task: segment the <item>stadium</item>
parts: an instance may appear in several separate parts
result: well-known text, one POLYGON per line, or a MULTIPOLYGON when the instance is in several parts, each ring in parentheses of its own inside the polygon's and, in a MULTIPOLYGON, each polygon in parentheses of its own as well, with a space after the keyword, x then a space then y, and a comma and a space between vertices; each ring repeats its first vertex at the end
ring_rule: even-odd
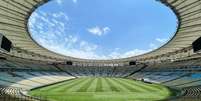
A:
POLYGON ((77 58, 56 53, 45 48, 39 44, 31 37, 29 28, 28 27, 29 18, 35 10, 51 1, 52 0, 0 0, 0 63, 0 101, 201 101, 201 58, 200 54, 201 46, 201 0, 156 0, 173 11, 178 20, 178 25, 177 30, 173 37, 167 43, 152 51, 141 55, 133 56, 126 58, 102 60, 77 58))

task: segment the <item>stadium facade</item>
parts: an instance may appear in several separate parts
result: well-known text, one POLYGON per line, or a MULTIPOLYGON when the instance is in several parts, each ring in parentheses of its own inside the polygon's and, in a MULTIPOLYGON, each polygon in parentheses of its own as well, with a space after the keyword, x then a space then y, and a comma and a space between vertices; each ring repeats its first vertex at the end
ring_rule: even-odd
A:
POLYGON ((65 56, 55 53, 44 48, 32 39, 28 27, 29 16, 39 7, 51 1, 52 0, 0 0, 0 32, 12 42, 12 47, 9 53, 3 50, 0 51, 0 96, 11 96, 23 98, 28 95, 22 93, 38 87, 39 87, 64 81, 70 79, 86 76, 95 76, 118 77, 122 77, 132 79, 143 80, 147 82, 157 83, 163 85, 182 91, 177 97, 174 97, 170 100, 193 101, 200 101, 201 97, 201 57, 199 52, 195 51, 194 42, 201 37, 201 0, 160 0, 160 2, 172 9, 178 19, 177 31, 172 39, 164 45, 153 51, 142 55, 120 59, 104 60, 83 59, 65 56))

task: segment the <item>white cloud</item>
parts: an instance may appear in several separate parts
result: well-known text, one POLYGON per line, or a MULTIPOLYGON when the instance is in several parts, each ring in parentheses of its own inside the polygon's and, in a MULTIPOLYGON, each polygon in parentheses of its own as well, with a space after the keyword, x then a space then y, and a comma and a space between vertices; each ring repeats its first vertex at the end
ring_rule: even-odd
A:
MULTIPOLYGON (((60 35, 64 33, 65 33, 65 31, 68 27, 69 19, 67 15, 63 12, 50 13, 46 13, 42 11, 41 11, 37 14, 32 15, 30 19, 29 26, 31 29, 35 28, 35 30, 41 30, 42 28, 43 32, 51 32, 53 34, 60 35), (35 24, 36 23, 38 24, 35 24)), ((41 34, 43 34, 42 32, 41 34)))
POLYGON ((32 14, 30 19, 29 20, 29 27, 32 28, 33 28, 37 20, 38 17, 39 19, 39 14, 35 12, 32 13, 34 14, 32 14))
MULTIPOLYGON (((111 59, 124 58, 138 55, 143 54, 157 48, 158 45, 164 42, 168 39, 156 38, 154 41, 158 43, 150 43, 149 48, 150 49, 134 49, 129 51, 123 52, 122 53, 120 48, 115 48, 109 52, 105 53, 101 53, 100 50, 102 50, 99 45, 81 39, 73 33, 69 33, 67 29, 69 28, 69 21, 70 21, 68 16, 62 12, 57 12, 49 14, 44 12, 39 12, 41 13, 34 13, 31 17, 31 18, 29 22, 30 29, 32 33, 35 37, 33 38, 37 41, 43 46, 51 50, 62 54, 67 56, 71 56, 79 58, 92 59, 111 59)), ((112 30, 108 27, 101 27, 98 26, 87 29, 90 33, 94 35, 101 36, 110 32, 112 30)))
MULTIPOLYGON (((79 48, 81 49, 73 48, 66 47, 66 45, 64 43, 58 44, 56 44, 58 43, 54 41, 56 40, 50 40, 40 39, 40 41, 39 42, 45 47, 53 51, 60 53, 64 55, 80 58, 91 59, 111 59, 124 58, 132 56, 134 56, 146 53, 146 52, 150 51, 150 49, 146 50, 135 49, 130 51, 128 51, 124 53, 118 52, 119 48, 117 51, 117 49, 112 52, 108 54, 97 54, 98 45, 92 44, 89 43, 85 41, 81 41, 80 43, 80 47, 79 48)), ((76 41, 71 41, 74 42, 76 41)), ((70 44, 69 42, 68 44, 70 44)), ((72 44, 74 44, 73 42, 72 44)))
POLYGON ((77 0, 71 0, 74 2, 72 3, 77 3, 77 0))
POLYGON ((90 43, 86 41, 80 40, 76 37, 74 36, 70 36, 65 39, 66 42, 62 42, 62 43, 57 40, 53 39, 51 39, 39 38, 39 43, 43 46, 55 52, 57 52, 67 56, 77 57, 77 58, 94 59, 110 59, 125 58, 127 57, 139 55, 145 53, 149 51, 151 51, 151 49, 145 50, 135 49, 130 51, 124 52, 126 53, 119 52, 120 50, 119 48, 115 48, 113 51, 113 52, 106 54, 99 54, 98 55, 97 50, 99 50, 99 46, 95 44, 90 43), (76 45, 79 44, 79 48, 72 47, 76 45))
POLYGON ((92 34, 94 35, 101 36, 106 34, 110 31, 112 30, 108 27, 104 27, 102 28, 98 26, 95 27, 89 28, 88 27, 87 31, 92 34))
POLYGON ((96 27, 88 29, 89 32, 95 35, 101 36, 102 34, 102 32, 100 28, 99 27, 96 27))
POLYGON ((108 33, 110 30, 110 28, 108 27, 104 27, 103 30, 104 33, 108 33))
POLYGON ((91 43, 89 43, 85 41, 81 41, 80 44, 80 50, 84 51, 89 52, 95 51, 97 48, 99 46, 91 43))
POLYGON ((158 46, 156 44, 152 43, 150 43, 149 46, 151 49, 156 49, 158 46))
POLYGON ((65 20, 69 21, 69 17, 63 12, 59 12, 51 14, 54 18, 62 18, 60 17, 65 18, 65 20))
POLYGON ((78 37, 70 35, 69 36, 65 38, 65 42, 69 44, 69 43, 73 43, 73 44, 77 42, 78 41, 78 37))
POLYGON ((114 51, 107 56, 105 55, 106 56, 102 59, 112 59, 125 58, 129 57, 134 56, 140 55, 145 53, 151 51, 151 49, 144 50, 138 49, 133 49, 133 50, 125 52, 125 53, 120 52, 116 51, 118 50, 114 51))
POLYGON ((61 0, 56 0, 56 3, 60 5, 64 2, 61 0))
POLYGON ((161 43, 165 43, 168 39, 164 38, 156 38, 156 42, 157 41, 161 43))
MULTIPOLYGON (((68 45, 72 45, 72 46, 76 43, 68 43, 67 46, 65 43, 61 43, 59 44, 55 41, 57 40, 46 40, 42 38, 39 41, 41 45, 53 51, 64 55, 71 56, 79 58, 92 59, 96 59, 100 58, 99 55, 96 54, 97 45, 91 44, 85 41, 81 41, 80 44, 79 49, 67 47, 68 45)), ((72 36, 72 41, 70 42, 75 42, 73 37, 72 36)), ((77 40, 77 44, 78 42, 80 40, 77 40)), ((69 40, 67 41, 69 42, 69 40)))
POLYGON ((136 49, 129 51, 125 53, 124 53, 122 57, 125 57, 123 58, 127 57, 139 55, 143 54, 151 50, 152 49, 145 50, 139 49, 136 49))

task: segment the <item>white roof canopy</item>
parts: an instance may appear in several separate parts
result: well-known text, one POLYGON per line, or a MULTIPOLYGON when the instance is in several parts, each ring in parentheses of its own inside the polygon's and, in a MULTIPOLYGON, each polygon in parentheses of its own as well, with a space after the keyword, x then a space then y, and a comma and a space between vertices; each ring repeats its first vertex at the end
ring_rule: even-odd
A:
MULTIPOLYGON (((106 60, 94 60, 80 59, 61 55, 48 50, 44 48, 35 42, 30 36, 29 30, 27 25, 29 17, 36 8, 48 2, 50 0, 0 0, 0 33, 4 34, 8 39, 12 41, 13 44, 16 49, 22 49, 32 53, 60 59, 76 61, 87 61, 102 62, 106 61, 106 60)), ((177 32, 176 32, 174 37, 166 44, 159 48, 149 53, 133 57, 125 58, 126 59, 107 60, 108 61, 125 61, 134 60, 138 58, 144 58, 157 56, 168 53, 183 49, 183 48, 191 46, 192 42, 201 36, 201 0, 163 0, 159 1, 161 2, 165 5, 166 5, 172 9, 178 18, 178 27, 177 32)))

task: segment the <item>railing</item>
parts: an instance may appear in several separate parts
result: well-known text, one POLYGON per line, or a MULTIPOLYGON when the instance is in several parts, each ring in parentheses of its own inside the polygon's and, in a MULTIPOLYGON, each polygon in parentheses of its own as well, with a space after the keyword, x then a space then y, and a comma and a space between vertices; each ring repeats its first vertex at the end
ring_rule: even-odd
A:
POLYGON ((201 101, 201 97, 183 97, 179 98, 170 100, 167 101, 201 101))
MULTIPOLYGON (((1 95, 0 96, 0 101, 48 101, 47 98, 48 97, 36 97, 38 98, 34 97, 24 96, 19 97, 15 96, 1 95)), ((181 97, 177 97, 170 99, 164 101, 201 101, 201 97, 193 97, 179 96, 181 97)), ((65 101, 65 99, 61 100, 64 101, 65 101)))
POLYGON ((4 95, 0 95, 0 101, 48 101, 47 98, 41 97, 37 97, 36 99, 36 97, 22 96, 14 96, 4 95))

